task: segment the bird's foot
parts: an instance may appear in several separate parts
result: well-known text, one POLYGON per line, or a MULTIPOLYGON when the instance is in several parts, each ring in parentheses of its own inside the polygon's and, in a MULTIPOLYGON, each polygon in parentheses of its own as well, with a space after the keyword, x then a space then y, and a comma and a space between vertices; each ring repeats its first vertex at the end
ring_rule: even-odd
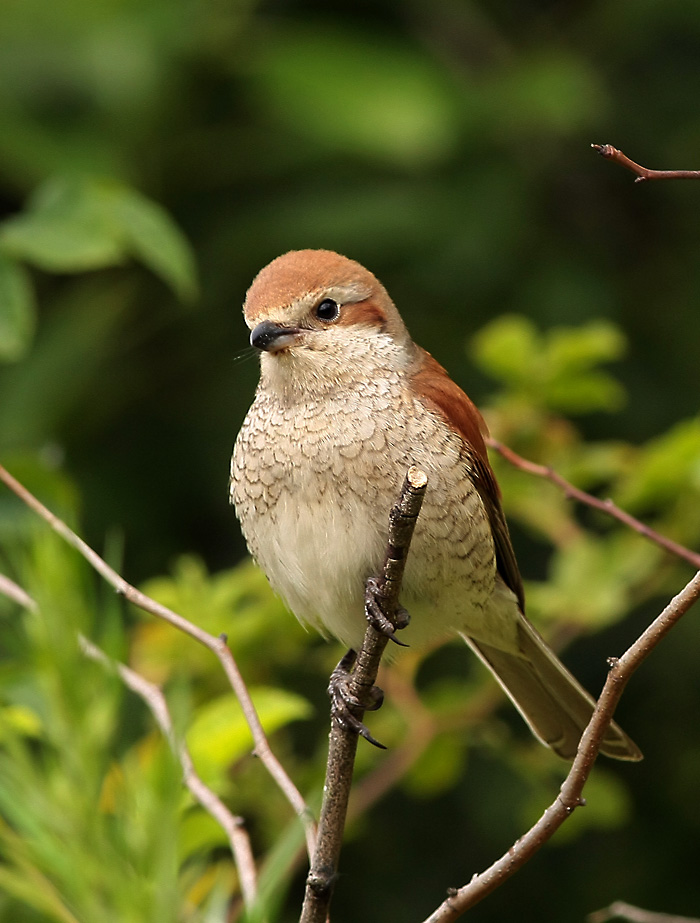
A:
POLYGON ((380 588, 379 582, 376 577, 371 577, 366 581, 364 598, 365 608, 365 614, 368 621, 377 631, 384 635, 399 646, 409 646, 396 637, 396 631, 407 627, 410 621, 410 616, 407 610, 402 607, 397 607, 393 621, 389 619, 383 610, 381 602, 383 595, 380 588))
POLYGON ((331 674, 328 690, 331 701, 331 712, 332 718, 344 727, 354 731, 375 746, 381 749, 387 748, 373 737, 366 726, 355 714, 355 710, 363 710, 374 711, 380 708, 383 702, 383 692, 378 686, 369 687, 367 698, 368 704, 362 701, 350 691, 350 681, 353 666, 357 656, 355 650, 349 650, 343 657, 331 674))

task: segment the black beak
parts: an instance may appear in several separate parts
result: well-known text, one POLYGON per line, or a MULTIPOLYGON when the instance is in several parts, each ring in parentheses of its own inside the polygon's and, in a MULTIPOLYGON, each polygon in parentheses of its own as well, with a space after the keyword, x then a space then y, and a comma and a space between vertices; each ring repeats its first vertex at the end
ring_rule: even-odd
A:
POLYGON ((252 330, 250 337, 250 342, 252 346, 259 350, 273 352, 277 351, 293 343, 296 337, 299 332, 299 328, 293 327, 286 327, 270 321, 263 321, 252 330))

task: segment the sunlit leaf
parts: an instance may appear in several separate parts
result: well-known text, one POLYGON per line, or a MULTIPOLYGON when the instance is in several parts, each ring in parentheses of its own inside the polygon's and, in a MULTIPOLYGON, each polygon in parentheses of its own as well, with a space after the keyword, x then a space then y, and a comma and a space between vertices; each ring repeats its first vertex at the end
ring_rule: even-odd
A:
MULTIPOLYGON (((220 778, 232 763, 252 750, 252 737, 241 708, 234 694, 230 692, 200 707, 187 734, 187 742, 197 770, 206 781, 220 778)), ((249 690, 261 721, 266 731, 270 733, 289 723, 309 716, 311 712, 310 704, 298 695, 280 689, 270 688, 254 688, 249 690)))

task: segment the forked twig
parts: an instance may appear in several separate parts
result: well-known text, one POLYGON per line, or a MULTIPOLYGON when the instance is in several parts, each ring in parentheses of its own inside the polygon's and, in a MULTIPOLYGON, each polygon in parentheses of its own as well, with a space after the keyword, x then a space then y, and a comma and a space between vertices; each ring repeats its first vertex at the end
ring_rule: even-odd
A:
POLYGON ((577 807, 583 804, 582 791, 597 756, 601 742, 626 684, 633 673, 654 648, 700 596, 700 573, 699 571, 645 631, 629 648, 621 658, 611 658, 609 672, 591 719, 581 738, 576 757, 555 801, 547 808, 539 821, 487 870, 473 877, 469 884, 452 891, 440 907, 426 919, 423 923, 451 923, 498 887, 525 864, 551 837, 577 807))
POLYGON ((188 635, 213 652, 220 662, 238 700, 253 737, 255 752, 284 795, 304 825, 308 853, 311 858, 315 846, 316 830, 311 812, 300 793, 271 749, 256 710, 225 636, 215 637, 178 614, 149 597, 130 584, 112 568, 64 522, 47 508, 0 464, 0 479, 16 496, 50 525, 52 529, 81 554, 96 571, 124 598, 141 609, 167 622, 188 635))

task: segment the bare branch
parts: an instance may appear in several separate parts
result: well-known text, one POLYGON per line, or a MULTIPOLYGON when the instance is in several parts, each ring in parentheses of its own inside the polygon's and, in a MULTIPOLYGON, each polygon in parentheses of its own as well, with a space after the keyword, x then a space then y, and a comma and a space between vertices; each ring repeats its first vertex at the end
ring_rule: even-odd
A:
POLYGON ((646 168, 634 162, 622 152, 610 144, 591 144, 592 148, 605 158, 614 161, 632 172, 636 175, 635 183, 639 183, 649 180, 690 179, 700 180, 700 170, 656 170, 646 168))
POLYGON ((626 920, 630 923, 700 923, 700 919, 650 911, 639 908, 621 901, 616 901, 609 906, 588 915, 586 923, 606 923, 611 920, 616 919, 626 920))
POLYGON ((315 846, 316 830, 311 812, 300 793, 272 751, 249 693, 230 649, 225 636, 215 637, 173 611, 157 602, 128 583, 58 517, 49 510, 7 471, 4 466, 0 465, 0 480, 28 506, 50 525, 66 542, 78 551, 102 577, 116 589, 117 593, 133 604, 147 612, 167 622, 188 635, 213 652, 220 662, 237 697, 253 737, 255 752, 286 798, 305 827, 307 850, 311 858, 315 846))
POLYGON ((26 609, 31 610, 36 610, 36 603, 26 591, 15 582, 5 575, 0 574, 0 593, 26 609))
POLYGON ((576 487, 548 466, 538 464, 524 458, 505 445, 492 438, 487 438, 487 444, 515 467, 527 473, 549 480, 560 488, 568 499, 572 499, 608 514, 633 530, 666 550, 690 563, 695 569, 700 569, 700 555, 662 535, 620 508, 610 499, 602 500, 576 487))
POLYGON ((257 892, 256 869, 250 841, 242 818, 234 815, 218 797, 202 780, 197 773, 185 743, 177 740, 166 700, 160 688, 143 677, 127 666, 110 658, 96 645, 82 635, 79 639, 80 648, 88 657, 115 670, 126 685, 146 703, 181 764, 184 783, 197 801, 219 824, 226 832, 239 876, 244 904, 250 909, 254 904, 257 892))
POLYGON ((473 877, 469 884, 451 891, 447 899, 424 923, 447 923, 456 919, 489 894, 523 866, 551 837, 577 807, 585 803, 580 795, 597 756, 602 739, 609 725, 620 697, 631 675, 654 648, 700 596, 700 570, 645 631, 619 659, 611 658, 609 673, 591 719, 581 738, 576 757, 555 801, 547 808, 538 822, 487 870, 473 877))
MULTIPOLYGON (((357 730, 332 719, 324 794, 320 818, 317 846, 308 876, 300 923, 325 923, 336 879, 358 739, 357 730)), ((397 608, 406 557, 427 485, 427 475, 414 466, 407 473, 397 505, 390 512, 388 545, 382 572, 378 582, 382 598, 382 610, 392 622, 397 608)), ((350 694, 367 704, 369 693, 376 681, 380 660, 389 639, 368 623, 362 647, 358 653, 350 684, 350 694)), ((361 721, 365 711, 357 709, 357 718, 361 721)))

